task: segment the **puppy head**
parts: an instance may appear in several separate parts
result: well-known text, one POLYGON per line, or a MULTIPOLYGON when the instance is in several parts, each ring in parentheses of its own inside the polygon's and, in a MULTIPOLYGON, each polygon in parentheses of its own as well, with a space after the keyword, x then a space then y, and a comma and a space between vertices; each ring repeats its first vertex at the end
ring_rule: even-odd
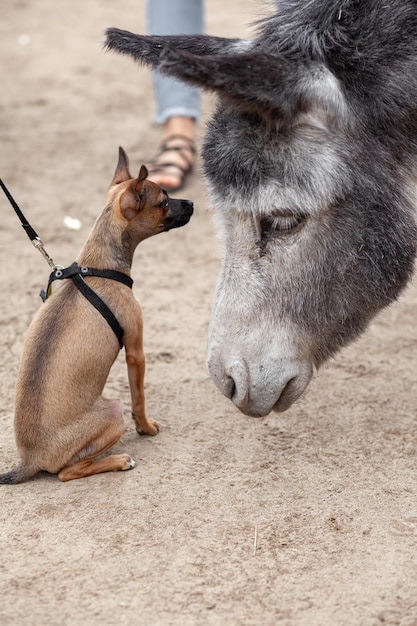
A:
POLYGON ((193 212, 193 203, 188 200, 179 200, 170 198, 166 192, 159 186, 147 179, 148 173, 146 167, 142 164, 137 178, 132 178, 129 169, 128 157, 122 147, 119 147, 119 159, 109 191, 110 199, 113 209, 137 244, 144 239, 162 232, 185 225, 189 220, 193 212))

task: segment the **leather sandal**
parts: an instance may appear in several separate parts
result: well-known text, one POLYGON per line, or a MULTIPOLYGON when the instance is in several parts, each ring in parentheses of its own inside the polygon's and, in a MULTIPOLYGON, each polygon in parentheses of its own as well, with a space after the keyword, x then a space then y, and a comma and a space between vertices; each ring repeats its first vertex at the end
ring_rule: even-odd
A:
POLYGON ((146 165, 148 170, 148 179, 160 185, 165 191, 170 192, 177 191, 183 188, 185 184, 187 176, 192 172, 196 153, 196 149, 193 141, 187 137, 179 134, 175 134, 167 138, 161 146, 155 157, 146 165), (169 153, 177 152, 184 164, 174 163, 169 153), (178 184, 163 183, 165 179, 178 179, 178 184))

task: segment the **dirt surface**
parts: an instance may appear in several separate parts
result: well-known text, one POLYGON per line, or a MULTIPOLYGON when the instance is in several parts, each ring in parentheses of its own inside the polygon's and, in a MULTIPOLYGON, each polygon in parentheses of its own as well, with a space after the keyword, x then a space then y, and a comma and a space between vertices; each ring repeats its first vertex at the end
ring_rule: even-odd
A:
MULTIPOLYGON (((129 452, 139 463, 134 471, 100 475, 64 484, 47 474, 21 485, 0 489, 0 624, 25 626, 134 625, 364 626, 417 624, 417 544, 416 423, 415 418, 417 338, 416 320, 417 284, 412 285, 398 303, 378 317, 364 336, 320 371, 301 400, 286 413, 256 420, 242 416, 214 387, 205 368, 206 335, 220 255, 199 171, 180 195, 195 200, 196 211, 188 227, 145 241, 137 250, 133 271, 135 293, 144 308, 148 415, 162 424, 157 438, 138 437, 129 416, 129 393, 123 355, 118 359, 108 382, 107 395, 124 400, 127 428, 116 450, 129 452)), ((3 3, 0 44, 2 73, 0 174, 39 233, 56 263, 71 264, 101 207, 116 164, 119 143, 129 152, 133 172, 156 148, 160 134, 150 122, 152 106, 149 73, 127 59, 101 52, 104 27, 115 26, 143 32, 143 1, 17 0, 3 3), (82 221, 80 231, 69 230, 62 222, 67 215, 82 221)), ((10 469, 17 461, 13 430, 14 385, 25 331, 40 303, 37 292, 44 286, 50 269, 31 246, 6 200, 0 196, 1 222, 0 469, 10 469)), ((247 24, 260 13, 254 1, 207 1, 207 30, 213 34, 249 35, 247 24)), ((212 99, 204 97, 205 116, 211 110, 212 99)))

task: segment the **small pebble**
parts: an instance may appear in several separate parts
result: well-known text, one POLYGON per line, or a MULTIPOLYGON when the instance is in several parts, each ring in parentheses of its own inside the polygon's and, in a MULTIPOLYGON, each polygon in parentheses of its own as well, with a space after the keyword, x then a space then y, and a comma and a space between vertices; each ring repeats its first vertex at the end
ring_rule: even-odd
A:
POLYGON ((81 229, 82 224, 80 220, 78 218, 74 218, 70 216, 65 216, 63 220, 64 226, 70 230, 72 230, 77 231, 81 229))
POLYGON ((26 34, 22 34, 20 35, 19 35, 17 40, 20 45, 24 46, 29 44, 31 40, 30 36, 26 34))

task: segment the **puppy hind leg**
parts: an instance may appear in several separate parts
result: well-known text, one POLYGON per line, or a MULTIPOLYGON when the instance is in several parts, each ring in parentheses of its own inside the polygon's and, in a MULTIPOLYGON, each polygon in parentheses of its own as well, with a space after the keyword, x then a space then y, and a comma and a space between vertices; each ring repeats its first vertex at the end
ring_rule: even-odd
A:
MULTIPOLYGON (((89 476, 101 473, 119 471, 125 471, 136 467, 136 462, 127 454, 118 454, 95 460, 87 458, 72 465, 64 468, 57 474, 60 481, 64 482, 89 476)), ((108 446, 97 453, 101 454, 117 442, 118 438, 108 446)))
POLYGON ((71 460, 66 466, 59 471, 58 478, 63 482, 109 471, 123 471, 135 467, 136 463, 128 454, 111 455, 103 458, 98 458, 118 442, 124 430, 123 409, 121 402, 100 398, 90 413, 83 417, 83 421, 87 421, 90 426, 96 424, 95 432, 89 429, 89 441, 71 460))

